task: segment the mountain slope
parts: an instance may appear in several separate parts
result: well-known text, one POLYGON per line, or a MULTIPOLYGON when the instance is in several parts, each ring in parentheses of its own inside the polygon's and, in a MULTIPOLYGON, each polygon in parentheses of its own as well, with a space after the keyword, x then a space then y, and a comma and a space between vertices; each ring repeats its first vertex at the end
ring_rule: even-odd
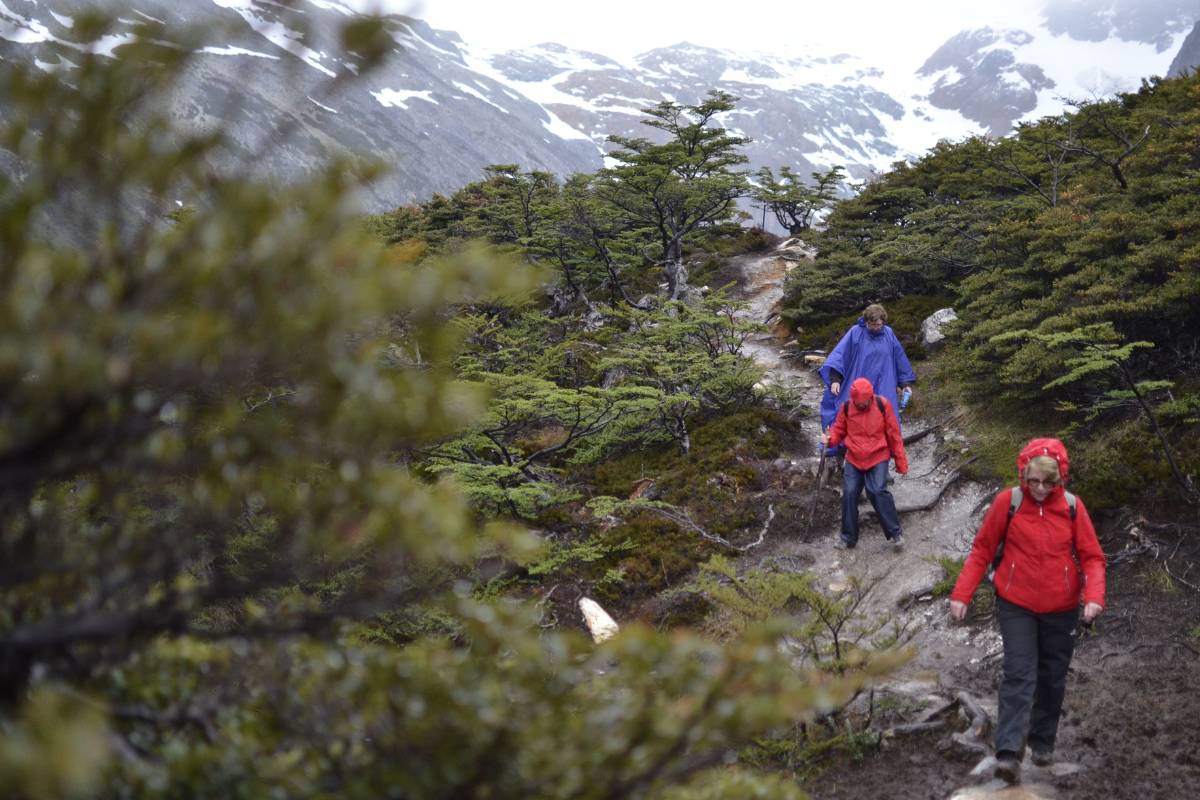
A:
POLYGON ((1200 21, 1198 21, 1184 41, 1169 69, 1168 76, 1177 77, 1188 71, 1200 68, 1200 21))
MULTIPOLYGON (((153 21, 202 26, 214 43, 197 54, 174 101, 181 124, 203 128, 222 126, 233 139, 235 154, 231 168, 254 168, 281 180, 304 174, 332 155, 359 155, 381 160, 392 171, 372 187, 368 206, 379 211, 455 189, 479 176, 486 165, 503 161, 562 174, 598 168, 601 160, 595 147, 535 103, 465 66, 458 38, 435 31, 420 20, 396 16, 387 20, 396 48, 382 69, 341 84, 336 77, 353 71, 353 65, 337 61, 333 31, 352 11, 330 0, 302 0, 293 15, 277 4, 244 0, 137 0, 133 11, 127 3, 107 3, 121 15, 106 45, 110 52, 129 38, 135 25, 153 21)), ((95 3, 88 0, 6 0, 0 7, 0 57, 30 59, 45 70, 70 66, 74 20, 95 3)))
MULTIPOLYGON (((609 134, 653 137, 656 132, 640 124, 642 109, 665 100, 694 104, 715 87, 741 97, 738 107, 719 122, 754 141, 746 148, 751 168, 790 166, 802 173, 843 164, 852 178, 865 179, 944 140, 977 134, 1004 135, 1020 120, 1060 113, 1065 99, 1082 100, 1137 88, 1143 78, 1195 63, 1196 33, 1183 42, 1200 16, 1195 0, 1051 0, 1021 28, 975 28, 952 35, 910 71, 844 53, 831 54, 800 49, 785 55, 741 52, 682 43, 645 52, 628 62, 551 43, 515 51, 490 53, 416 19, 394 16, 387 21, 396 48, 382 69, 345 84, 336 80, 354 67, 336 60, 331 30, 354 13, 337 0, 297 0, 295 14, 268 0, 103 0, 121 19, 100 47, 109 54, 128 38, 135 25, 155 20, 195 25, 209 31, 211 45, 196 55, 186 83, 173 99, 181 124, 228 129, 236 147, 229 168, 254 169, 281 179, 305 174, 329 156, 352 154, 379 159, 392 169, 364 200, 375 212, 452 190, 478 178, 487 164, 509 163, 562 175, 599 168, 609 134)), ((43 69, 70 68, 73 20, 96 0, 0 0, 0 58, 29 60, 43 69)))

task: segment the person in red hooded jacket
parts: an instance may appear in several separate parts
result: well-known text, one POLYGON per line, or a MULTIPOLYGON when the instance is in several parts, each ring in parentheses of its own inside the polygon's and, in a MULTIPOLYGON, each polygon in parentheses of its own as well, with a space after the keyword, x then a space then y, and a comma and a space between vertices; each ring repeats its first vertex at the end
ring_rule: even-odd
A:
POLYGON ((887 487, 888 463, 894 457, 898 474, 907 474, 908 464, 898 419, 888 399, 875 394, 872 383, 865 378, 859 378, 851 384, 849 401, 841 405, 829 430, 826 446, 836 446, 844 442, 846 447, 846 461, 843 474, 842 520, 839 548, 851 549, 856 546, 859 532, 858 502, 864 488, 878 516, 887 539, 899 550, 903 544, 903 536, 893 497, 887 487))
POLYGON ((997 726, 995 732, 996 776, 1014 784, 1019 778, 1020 763, 1028 743, 1035 766, 1051 765, 1081 603, 1083 620, 1089 624, 1104 609, 1106 561, 1084 503, 1065 492, 1070 463, 1065 446, 1058 439, 1040 438, 1027 443, 1016 460, 1022 488, 1014 511, 1014 489, 1000 491, 985 517, 950 597, 950 612, 955 620, 963 620, 975 589, 1002 550, 993 581, 1004 654, 997 726))

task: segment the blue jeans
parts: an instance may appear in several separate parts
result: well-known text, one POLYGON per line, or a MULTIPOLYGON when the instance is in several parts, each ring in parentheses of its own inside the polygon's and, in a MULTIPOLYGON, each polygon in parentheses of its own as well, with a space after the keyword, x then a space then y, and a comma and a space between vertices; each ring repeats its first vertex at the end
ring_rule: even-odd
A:
POLYGON ((848 546, 856 546, 859 532, 858 502, 865 484, 867 495, 878 516, 887 539, 892 540, 901 535, 901 528, 893 497, 887 487, 888 461, 883 461, 868 470, 860 470, 848 461, 844 462, 841 537, 848 546))

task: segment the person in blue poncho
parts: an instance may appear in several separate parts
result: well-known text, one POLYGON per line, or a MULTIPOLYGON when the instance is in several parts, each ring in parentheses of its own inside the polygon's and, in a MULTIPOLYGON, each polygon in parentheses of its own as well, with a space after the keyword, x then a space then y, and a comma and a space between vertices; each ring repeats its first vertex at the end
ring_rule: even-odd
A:
MULTIPOLYGON (((872 304, 867 307, 855 325, 849 329, 826 359, 819 373, 826 388, 820 408, 822 430, 827 430, 833 422, 839 408, 846 398, 842 396, 842 388, 851 385, 858 378, 865 378, 872 383, 875 393, 888 399, 894 409, 900 410, 907 402, 901 404, 899 396, 902 390, 916 382, 916 377, 904 349, 892 329, 886 323, 888 314, 882 305, 872 304)), ((911 397, 911 387, 906 393, 911 397)))

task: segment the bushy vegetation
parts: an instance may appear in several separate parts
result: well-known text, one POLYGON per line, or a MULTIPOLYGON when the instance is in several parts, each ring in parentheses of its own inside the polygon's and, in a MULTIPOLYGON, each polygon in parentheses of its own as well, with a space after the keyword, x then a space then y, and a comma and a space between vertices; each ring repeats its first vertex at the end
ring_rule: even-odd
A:
POLYGON ((835 208, 825 229, 810 236, 821 252, 816 260, 793 271, 785 300, 787 316, 810 332, 832 333, 871 300, 897 307, 913 297, 950 296, 960 319, 951 327, 948 357, 958 393, 968 402, 1013 419, 1019 429, 1067 435, 1080 459, 1078 488, 1099 506, 1124 502, 1147 484, 1177 498, 1198 499, 1192 477, 1200 460, 1200 416, 1196 412, 1200 346, 1200 147, 1200 75, 1148 82, 1138 91, 1112 99, 1078 104, 1065 114, 1022 125, 1011 137, 940 144, 914 164, 901 164, 835 208))
MULTIPOLYGON (((3 64, 6 122, 0 145, 21 179, 0 178, 0 709, 0 784, 16 796, 788 797, 822 751, 862 752, 877 740, 833 712, 900 660, 906 630, 857 616, 869 586, 828 597, 803 573, 737 565, 740 543, 771 519, 744 498, 770 489, 763 469, 798 433, 739 348, 755 330, 725 289, 696 290, 688 267, 716 277, 726 255, 764 250, 774 239, 744 227, 733 201, 750 193, 822 250, 790 283, 788 316, 813 343, 830 344, 869 301, 884 300, 907 343, 929 311, 953 302, 961 317, 937 373, 948 394, 1045 431, 1046 420, 1068 432, 1090 507, 1127 501, 1146 485, 1171 486, 1187 498, 1200 446, 1196 322, 1200 77, 1148 84, 1142 91, 1024 127, 1013 138, 945 144, 835 204, 836 168, 806 187, 789 168, 748 181, 738 138, 715 123, 736 99, 716 91, 694 107, 665 102, 645 111, 653 137, 615 139, 614 167, 566 179, 500 164, 454 194, 363 220, 350 200, 377 166, 336 162, 305 182, 284 188, 211 167, 231 157, 221 131, 192 135, 174 129, 167 101, 195 45, 155 26, 108 58, 95 53, 104 25, 80 19, 71 71, 50 73, 3 64), (674 632, 634 623, 600 647, 580 636, 573 604, 582 593, 674 632), (836 204, 821 233, 811 225, 836 204)), ((355 21, 346 32, 347 58, 365 71, 387 48, 376 23, 355 21)), ((997 446, 984 460, 1010 471, 997 446)))
MULTIPOLYGON (((735 353, 748 330, 725 295, 689 292, 682 248, 730 221, 741 181, 736 139, 705 123, 731 102, 718 94, 694 109, 665 104, 649 114, 669 136, 666 144, 629 140, 614 171, 566 182, 501 166, 461 193, 363 222, 351 200, 377 168, 338 162, 286 188, 212 165, 239 161, 220 131, 192 135, 174 128, 169 100, 199 39, 179 40, 155 24, 110 56, 98 54, 105 25, 78 17, 66 70, 51 72, 3 62, 5 172, 0 180, 0 639, 0 783, 9 797, 651 797, 702 784, 707 797, 797 793, 789 781, 726 766, 751 739, 834 707, 889 664, 884 657, 840 678, 797 670, 780 648, 789 626, 776 619, 719 644, 694 634, 664 635, 634 624, 600 648, 507 590, 504 575, 547 576, 603 564, 590 585, 652 584, 661 563, 623 560, 632 550, 685 537, 670 521, 605 532, 575 504, 579 475, 603 459, 649 447, 684 459, 704 446, 697 428, 718 415, 761 414, 753 369, 735 353), (509 523, 520 517, 553 523, 539 538, 509 523), (658 275, 666 276, 676 299, 657 297, 658 275), (509 256, 468 246, 481 237, 509 256), (646 215, 657 202, 671 211, 656 220, 646 215), (543 287, 568 290, 543 303, 543 287)), ((341 60, 364 70, 392 44, 375 22, 352 21, 341 60)), ((673 561, 667 576, 688 574, 709 552, 673 561)))

